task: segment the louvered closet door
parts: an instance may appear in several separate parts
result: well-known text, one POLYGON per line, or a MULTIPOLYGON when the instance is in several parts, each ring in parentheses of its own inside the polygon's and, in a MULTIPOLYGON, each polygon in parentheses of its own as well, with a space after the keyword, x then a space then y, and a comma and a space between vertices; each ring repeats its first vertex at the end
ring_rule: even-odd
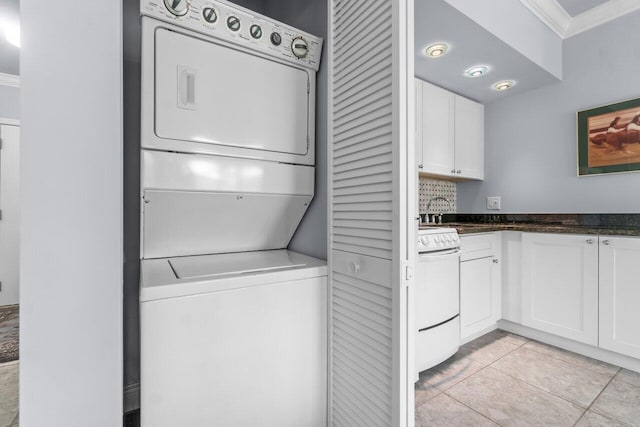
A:
POLYGON ((413 396, 412 353, 408 339, 408 284, 404 276, 404 263, 413 261, 413 252, 406 248, 415 247, 416 221, 406 215, 415 211, 414 197, 407 198, 415 189, 415 167, 413 139, 414 121, 408 116, 414 114, 413 65, 413 9, 411 0, 330 0, 329 57, 330 80, 329 169, 330 223, 329 227, 330 307, 329 426, 413 426, 413 396))

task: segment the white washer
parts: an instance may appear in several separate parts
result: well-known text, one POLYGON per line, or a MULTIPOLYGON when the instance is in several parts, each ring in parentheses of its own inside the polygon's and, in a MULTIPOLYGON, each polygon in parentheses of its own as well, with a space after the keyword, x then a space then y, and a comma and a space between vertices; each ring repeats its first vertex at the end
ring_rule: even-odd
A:
POLYGON ((325 262, 285 250, 246 253, 210 255, 164 259, 143 260, 141 274, 141 416, 142 426, 155 427, 196 426, 326 426, 326 280, 327 268, 325 262))

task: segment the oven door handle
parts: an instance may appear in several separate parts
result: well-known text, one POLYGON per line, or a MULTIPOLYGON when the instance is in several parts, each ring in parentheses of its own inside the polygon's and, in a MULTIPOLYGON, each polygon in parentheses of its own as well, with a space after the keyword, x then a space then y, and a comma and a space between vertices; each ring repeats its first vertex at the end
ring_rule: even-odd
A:
POLYGON ((449 250, 432 253, 423 253, 419 254, 419 260, 437 260, 451 257, 458 256, 462 253, 460 249, 453 249, 449 250))

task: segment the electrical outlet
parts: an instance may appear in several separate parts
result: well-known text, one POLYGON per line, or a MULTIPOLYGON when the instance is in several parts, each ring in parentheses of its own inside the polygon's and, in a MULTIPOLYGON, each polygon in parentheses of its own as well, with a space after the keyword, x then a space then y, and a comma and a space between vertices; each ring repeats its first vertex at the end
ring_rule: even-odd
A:
POLYGON ((490 210, 500 210, 501 208, 501 197, 497 196, 498 197, 487 197, 487 209, 490 210))

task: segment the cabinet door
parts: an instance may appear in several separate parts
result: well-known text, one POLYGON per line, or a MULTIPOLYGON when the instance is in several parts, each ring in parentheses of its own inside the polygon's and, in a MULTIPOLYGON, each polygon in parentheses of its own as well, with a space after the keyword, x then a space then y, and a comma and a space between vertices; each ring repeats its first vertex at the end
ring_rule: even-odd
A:
POLYGON ((415 155, 419 173, 424 170, 423 159, 423 144, 422 131, 423 111, 422 104, 423 100, 422 81, 418 79, 414 79, 415 93, 415 144, 416 148, 415 155))
POLYGON ((496 308, 494 303, 495 297, 493 288, 494 264, 494 257, 484 258, 461 262, 460 267, 460 307, 461 329, 461 339, 464 340, 485 329, 495 323, 494 314, 496 308))
POLYGON ((0 136, 2 143, 2 148, 0 152, 0 207, 1 211, 0 232, 0 281, 1 285, 0 300, 0 306, 19 304, 19 260, 20 200, 19 195, 20 186, 19 182, 20 174, 20 130, 19 126, 0 125, 0 136))
POLYGON ((597 236, 524 233, 522 243, 523 325, 592 345, 598 345, 598 249, 597 236))
POLYGON ((480 180, 484 179, 484 106, 478 103, 457 95, 455 95, 455 165, 456 175, 461 178, 476 179, 480 180))
POLYGON ((424 81, 422 87, 422 128, 424 172, 433 174, 449 176, 454 175, 454 158, 453 125, 454 103, 454 94, 424 81))
POLYGON ((603 348, 640 359, 640 334, 638 330, 640 323, 640 253, 640 238, 621 238, 600 236, 600 315, 599 346, 603 348))

